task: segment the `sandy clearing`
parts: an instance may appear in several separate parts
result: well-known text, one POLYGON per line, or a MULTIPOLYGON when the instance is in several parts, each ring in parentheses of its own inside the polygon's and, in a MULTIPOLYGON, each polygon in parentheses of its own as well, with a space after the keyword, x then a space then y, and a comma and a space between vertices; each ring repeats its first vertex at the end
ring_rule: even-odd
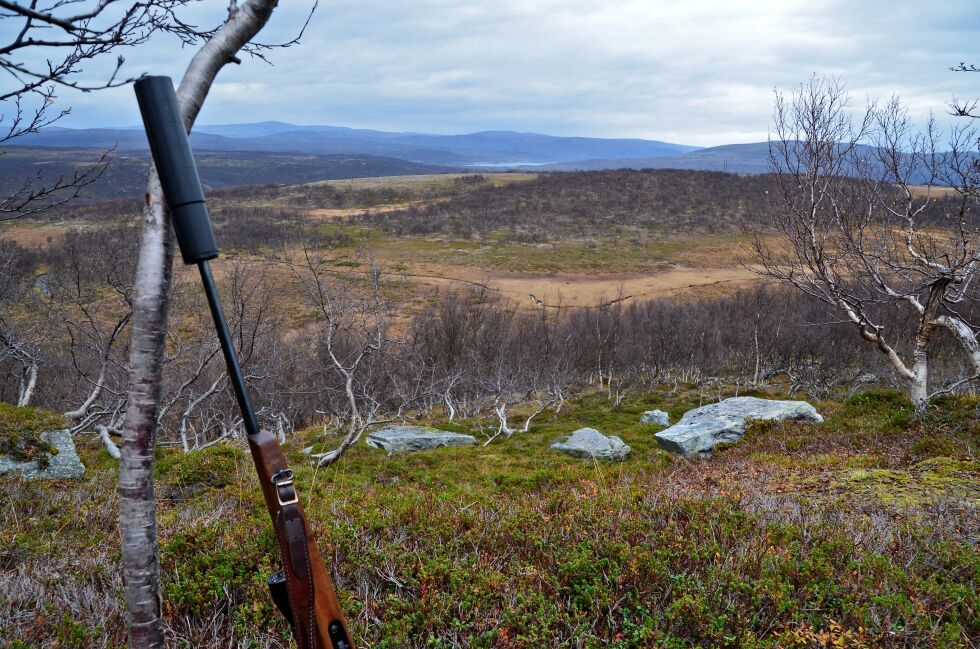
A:
POLYGON ((591 306, 613 300, 640 300, 687 293, 727 293, 762 279, 749 269, 740 267, 724 268, 698 268, 676 267, 648 273, 598 274, 551 273, 547 274, 528 274, 446 268, 421 268, 404 276, 412 281, 435 286, 484 285, 530 306, 541 305, 591 306))
POLYGON ((353 216, 362 216, 374 213, 382 213, 393 212, 407 209, 411 207, 422 207, 436 203, 449 201, 447 196, 434 199, 405 201, 400 203, 378 205, 367 207, 339 208, 314 208, 302 210, 306 215, 328 221, 342 219, 353 216))
POLYGON ((921 198, 931 195, 935 197, 939 197, 955 195, 957 194, 957 188, 932 185, 934 186, 922 185, 910 185, 910 189, 914 197, 921 198))
POLYGON ((68 231, 68 227, 57 225, 10 225, 0 228, 0 237, 11 240, 25 248, 32 249, 47 246, 61 240, 68 231))
MULTIPOLYGON (((361 216, 372 213, 389 212, 408 208, 412 203, 402 203, 404 204, 386 205, 381 205, 368 208, 319 208, 304 210, 308 216, 328 221, 345 219, 354 216, 361 216)), ((420 201, 414 203, 423 203, 420 201)))

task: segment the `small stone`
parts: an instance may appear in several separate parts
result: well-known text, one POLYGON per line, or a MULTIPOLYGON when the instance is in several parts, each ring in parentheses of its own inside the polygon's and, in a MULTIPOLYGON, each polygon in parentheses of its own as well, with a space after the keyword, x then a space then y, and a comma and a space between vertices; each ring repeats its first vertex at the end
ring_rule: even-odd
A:
POLYGON ((400 425, 394 425, 369 433, 365 441, 367 445, 393 453, 420 451, 446 446, 466 446, 475 444, 476 440, 473 436, 439 430, 431 427, 400 425))
POLYGON ((69 431, 65 430, 47 431, 39 434, 40 439, 54 447, 59 451, 55 454, 45 454, 47 459, 47 467, 41 468, 37 460, 23 461, 18 461, 8 456, 0 456, 0 475, 12 473, 18 473, 28 480, 49 479, 64 479, 79 478, 83 476, 85 468, 78 456, 73 440, 69 431))
POLYGON ((596 429, 588 428, 583 428, 573 432, 564 442, 555 442, 550 447, 575 457, 590 459, 601 459, 617 461, 623 461, 632 449, 617 436, 605 436, 596 429))
POLYGON ((651 423, 663 426, 669 426, 669 414, 663 411, 658 409, 657 410, 645 411, 640 419, 641 423, 651 423))

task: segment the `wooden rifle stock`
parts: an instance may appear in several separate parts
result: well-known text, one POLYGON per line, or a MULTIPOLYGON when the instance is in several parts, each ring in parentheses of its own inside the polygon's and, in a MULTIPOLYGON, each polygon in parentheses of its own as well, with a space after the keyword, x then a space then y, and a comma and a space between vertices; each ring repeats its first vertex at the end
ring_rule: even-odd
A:
MULTIPOLYGON (((314 595, 315 620, 316 649, 354 649, 346 632, 343 613, 338 602, 333 584, 327 573, 312 531, 307 523, 304 513, 303 518, 306 525, 314 595), (335 643, 330 634, 330 621, 339 621, 343 634, 340 638, 346 645, 335 643)), ((275 520, 278 512, 278 498, 271 477, 288 466, 277 436, 267 431, 263 431, 256 435, 247 437, 270 516, 275 520)))

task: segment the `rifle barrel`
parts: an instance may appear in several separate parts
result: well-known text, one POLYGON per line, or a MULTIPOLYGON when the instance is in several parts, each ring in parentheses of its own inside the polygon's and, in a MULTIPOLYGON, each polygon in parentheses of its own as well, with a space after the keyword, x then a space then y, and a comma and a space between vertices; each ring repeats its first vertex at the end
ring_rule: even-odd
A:
POLYGON ((259 428, 252 403, 245 383, 237 353, 232 340, 216 284, 215 284, 208 260, 197 262, 210 310, 234 392, 242 414, 246 431, 249 435, 253 436, 259 434, 259 428))

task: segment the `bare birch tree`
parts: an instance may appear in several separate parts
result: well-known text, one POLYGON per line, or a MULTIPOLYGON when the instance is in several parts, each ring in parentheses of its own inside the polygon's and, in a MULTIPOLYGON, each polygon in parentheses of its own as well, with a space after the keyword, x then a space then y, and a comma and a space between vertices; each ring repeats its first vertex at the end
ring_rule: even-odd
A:
POLYGON ((770 158, 775 185, 776 215, 772 224, 781 236, 777 244, 759 236, 754 248, 765 275, 780 280, 834 307, 887 361, 919 408, 937 394, 950 391, 980 377, 980 347, 976 328, 959 313, 964 302, 971 299, 972 280, 980 269, 980 236, 976 207, 978 176, 975 133, 968 128, 955 128, 944 136, 932 119, 919 131, 897 99, 865 109, 855 120, 850 113, 847 92, 838 82, 814 77, 787 98, 777 93, 770 158), (940 387, 929 384, 929 354, 939 331, 945 331, 961 346, 967 374, 940 387), (916 324, 910 352, 904 355, 892 331, 887 330, 880 317, 885 305, 903 307, 916 324))
POLYGON ((406 351, 405 341, 392 337, 389 330, 390 301, 384 295, 380 268, 371 260, 367 277, 362 279, 351 273, 341 276, 326 268, 323 257, 307 247, 301 263, 291 264, 294 276, 300 282, 316 319, 316 355, 319 360, 316 384, 321 386, 319 392, 327 401, 325 413, 343 430, 343 438, 334 449, 312 455, 319 466, 328 466, 336 461, 370 429, 399 419, 410 406, 432 393, 425 371, 399 371, 412 362, 408 354, 395 354, 396 350, 406 351))
POLYGON ((38 281, 44 286, 54 331, 58 329, 65 340, 71 368, 80 385, 63 413, 74 433, 101 422, 119 409, 117 403, 125 394, 125 368, 118 350, 132 314, 132 278, 135 259, 135 243, 131 241, 132 229, 124 227, 104 228, 96 234, 70 230, 61 242, 48 256, 49 270, 38 281))
MULTIPOLYGON (((972 119, 980 119, 980 111, 977 110, 980 105, 980 99, 961 99, 954 96, 948 105, 952 114, 959 117, 964 117, 972 119)), ((949 70, 953 72, 962 73, 976 73, 980 72, 980 68, 973 64, 969 64, 961 61, 958 65, 950 66, 949 70)))
MULTIPOLYGON (((229 381, 220 353, 220 345, 211 322, 203 319, 189 333, 175 332, 168 333, 170 353, 163 372, 161 405, 157 418, 159 428, 176 428, 179 434, 181 448, 186 452, 207 447, 227 438, 243 438, 243 422, 237 411, 237 404, 229 392, 229 381)), ((246 380, 251 383, 275 371, 273 359, 263 359, 262 377, 255 373, 256 357, 280 328, 281 323, 272 311, 273 291, 257 264, 237 262, 231 264, 222 280, 226 312, 234 343, 246 380)), ((190 293, 178 291, 177 295, 189 299, 182 307, 183 315, 202 312, 208 308, 197 291, 190 293)), ((283 425, 281 418, 277 415, 270 418, 277 427, 283 425)), ((262 422, 264 411, 256 414, 262 422)), ((181 307, 180 300, 171 306, 181 307)))
MULTIPOLYGON (((167 298, 172 276, 173 246, 169 217, 156 169, 151 167, 144 210, 142 235, 134 285, 134 310, 130 348, 128 400, 123 427, 119 477, 121 550, 130 647, 162 647, 164 642, 160 595, 160 574, 153 483, 153 465, 168 310, 167 298)), ((236 56, 258 33, 267 22, 277 4, 276 0, 247 0, 239 4, 232 1, 226 21, 213 32, 192 59, 177 89, 177 97, 186 128, 189 132, 217 75, 225 65, 238 61, 236 56)))

